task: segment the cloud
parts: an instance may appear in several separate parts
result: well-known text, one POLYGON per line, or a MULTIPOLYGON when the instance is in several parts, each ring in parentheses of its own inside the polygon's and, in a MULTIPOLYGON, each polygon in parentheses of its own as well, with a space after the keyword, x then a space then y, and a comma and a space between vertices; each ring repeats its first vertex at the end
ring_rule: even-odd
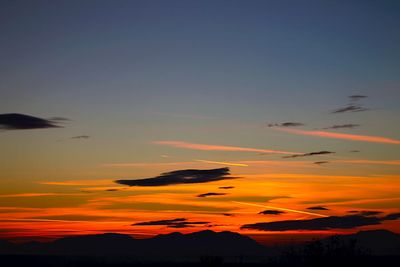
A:
POLYGON ((392 213, 394 214, 389 214, 384 217, 383 216, 383 220, 395 220, 400 219, 400 213, 392 213))
POLYGON ((196 150, 207 151, 221 151, 244 152, 255 152, 262 153, 285 154, 298 154, 300 153, 284 151, 276 150, 263 149, 251 148, 231 146, 216 145, 212 145, 192 143, 180 141, 154 141, 153 144, 163 145, 180 148, 196 150))
POLYGON ((197 197, 202 197, 215 196, 226 195, 226 193, 220 193, 208 192, 210 193, 206 193, 197 195, 197 197))
POLYGON ((199 159, 194 161, 205 163, 214 164, 229 166, 248 167, 250 165, 239 163, 225 162, 213 161, 203 160, 199 159))
POLYGON ((252 224, 247 224, 240 227, 243 229, 251 229, 263 231, 278 231, 301 230, 319 230, 342 229, 350 229, 362 226, 373 225, 379 224, 383 221, 388 220, 396 220, 400 218, 400 212, 395 214, 390 214, 386 216, 382 217, 357 215, 335 216, 305 220, 290 220, 270 222, 264 222, 252 224))
POLYGON ((266 126, 270 127, 293 127, 304 126, 305 124, 297 122, 286 122, 282 123, 271 123, 266 126))
POLYGON ((337 125, 334 125, 327 127, 321 129, 340 129, 345 128, 350 129, 361 126, 358 124, 341 124, 337 125))
POLYGON ((163 220, 154 221, 142 222, 132 224, 132 226, 166 226, 172 228, 183 228, 192 227, 198 225, 202 225, 207 224, 210 222, 200 221, 189 222, 186 218, 175 218, 177 219, 163 220))
POLYGON ((329 161, 317 161, 315 162, 314 163, 314 164, 319 165, 321 165, 329 163, 329 161))
POLYGON ((318 151, 316 152, 312 152, 303 154, 295 155, 285 156, 282 158, 291 158, 302 157, 313 156, 320 155, 333 154, 336 152, 326 151, 318 151))
POLYGON ((369 109, 364 107, 360 105, 351 104, 344 107, 333 110, 331 113, 338 113, 353 112, 357 112, 368 111, 369 109))
POLYGON ((78 136, 74 136, 69 139, 88 139, 91 137, 88 135, 80 135, 78 136))
POLYGON ((221 186, 217 188, 221 189, 232 189, 236 187, 233 186, 221 186))
POLYGON ((347 97, 351 100, 350 101, 354 102, 368 97, 369 96, 363 95, 351 95, 347 97))
POLYGON ((330 210, 328 208, 321 206, 311 206, 313 207, 309 207, 306 209, 313 210, 330 210))
POLYGON ((309 131, 296 129, 284 128, 279 128, 278 126, 277 130, 289 133, 300 135, 313 136, 325 138, 341 139, 348 140, 367 142, 377 143, 398 144, 396 145, 400 144, 400 140, 377 136, 371 136, 359 135, 339 133, 334 132, 320 131, 309 131))
POLYGON ((115 183, 131 186, 163 186, 176 184, 197 183, 201 183, 217 181, 238 178, 229 176, 230 175, 229 168, 220 168, 216 169, 212 169, 204 170, 192 169, 180 170, 164 173, 160 175, 155 177, 142 179, 132 180, 116 180, 115 183))
POLYGON ((274 210, 265 210, 260 212, 257 214, 270 215, 280 215, 285 213, 284 211, 274 210))
POLYGON ((363 216, 374 216, 379 215, 383 213, 382 211, 349 211, 349 213, 356 213, 363 216))
POLYGON ((56 125, 59 123, 55 120, 51 120, 36 117, 28 115, 15 113, 9 113, 7 114, 0 114, 0 129, 7 130, 19 130, 36 129, 55 128, 59 128, 63 126, 56 125))

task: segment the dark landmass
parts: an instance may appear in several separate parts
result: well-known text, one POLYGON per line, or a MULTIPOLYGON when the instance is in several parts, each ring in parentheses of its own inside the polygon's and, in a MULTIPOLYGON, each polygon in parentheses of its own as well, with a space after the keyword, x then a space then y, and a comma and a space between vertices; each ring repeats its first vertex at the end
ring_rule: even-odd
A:
POLYGON ((182 234, 177 232, 146 239, 135 239, 128 235, 110 233, 97 235, 66 237, 48 243, 32 242, 20 244, 16 244, 0 239, 0 259, 4 266, 22 266, 26 265, 41 266, 169 266, 303 266, 336 266, 340 265, 351 266, 397 266, 400 259, 400 235, 386 230, 361 231, 355 234, 334 236, 310 242, 306 244, 269 247, 261 245, 249 237, 231 232, 215 232, 208 230, 187 234, 182 234))

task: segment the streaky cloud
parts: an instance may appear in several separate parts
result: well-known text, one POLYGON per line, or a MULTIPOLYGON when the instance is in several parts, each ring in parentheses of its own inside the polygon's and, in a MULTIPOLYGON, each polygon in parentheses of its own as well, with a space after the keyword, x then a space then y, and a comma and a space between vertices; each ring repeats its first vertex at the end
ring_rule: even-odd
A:
POLYGON ((219 196, 226 195, 226 193, 222 193, 208 192, 209 193, 205 193, 197 195, 197 197, 204 198, 204 197, 215 196, 219 196))
POLYGON ((200 221, 196 221, 190 222, 189 220, 188 222, 186 218, 178 218, 174 219, 162 220, 153 221, 141 222, 132 224, 132 226, 166 226, 170 228, 183 228, 192 227, 198 225, 204 225, 209 223, 210 222, 200 221))
POLYGON ((309 131, 296 129, 284 128, 278 127, 280 128, 273 128, 284 132, 300 135, 312 136, 324 138, 340 139, 356 141, 365 142, 379 143, 394 144, 398 145, 400 144, 400 140, 389 138, 377 136, 372 136, 360 135, 340 133, 323 131, 309 131))
POLYGON ((185 142, 183 141, 167 141, 163 140, 165 141, 155 141, 153 142, 154 144, 163 145, 180 148, 196 150, 207 151, 220 151, 243 152, 256 152, 261 153, 282 154, 286 154, 290 155, 295 154, 301 154, 301 153, 285 151, 265 149, 251 148, 231 146, 215 145, 202 144, 185 142))
POLYGON ((155 177, 149 178, 130 180, 116 180, 115 183, 131 186, 162 186, 178 184, 204 183, 209 182, 238 178, 229 176, 230 174, 229 168, 219 168, 217 169, 210 169, 204 170, 192 169, 180 170, 163 173, 160 175, 155 177))
POLYGON ((286 122, 282 123, 270 123, 266 125, 269 127, 295 127, 304 126, 305 124, 297 122, 286 122))
POLYGON ((331 113, 340 113, 353 112, 357 112, 368 111, 369 109, 364 107, 360 105, 357 105, 351 104, 344 107, 333 110, 331 113))
POLYGON ((284 156, 283 158, 289 158, 304 157, 313 156, 322 155, 333 154, 336 152, 328 151, 316 151, 318 152, 313 152, 297 155, 284 156))
POLYGON ((358 124, 336 124, 338 125, 334 125, 323 128, 321 129, 351 129, 361 126, 358 124))
POLYGON ((330 210, 328 208, 321 206, 311 206, 313 207, 309 207, 306 209, 311 210, 330 210))
POLYGON ((373 225, 377 225, 384 221, 389 220, 396 220, 400 218, 400 213, 395 213, 383 217, 371 216, 367 216, 356 214, 357 215, 334 216, 304 220, 289 220, 269 222, 263 222, 251 224, 246 224, 241 227, 241 229, 250 229, 264 231, 279 231, 302 230, 320 230, 343 229, 350 229, 363 226, 373 225))
POLYGON ((63 126, 58 125, 59 123, 57 120, 45 119, 28 115, 16 113, 9 113, 7 114, 0 114, 0 129, 5 130, 22 130, 37 129, 56 128, 60 128, 63 126))
POLYGON ((285 213, 284 211, 276 210, 265 210, 260 212, 257 214, 268 215, 280 215, 285 213))

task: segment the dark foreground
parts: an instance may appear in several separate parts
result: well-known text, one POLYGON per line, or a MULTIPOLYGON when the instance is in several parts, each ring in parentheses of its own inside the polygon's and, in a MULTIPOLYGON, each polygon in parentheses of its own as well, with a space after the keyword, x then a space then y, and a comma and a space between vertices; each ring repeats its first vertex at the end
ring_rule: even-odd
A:
POLYGON ((323 267, 351 266, 370 267, 374 266, 397 267, 400 260, 400 256, 369 256, 350 258, 347 259, 340 257, 334 260, 308 256, 302 258, 294 257, 271 258, 262 262, 224 262, 222 258, 216 257, 207 257, 201 258, 196 262, 154 262, 148 261, 144 262, 132 260, 116 259, 111 259, 88 257, 49 256, 41 255, 1 255, 0 260, 3 266, 27 266, 44 267, 51 266, 64 267, 68 266, 85 267, 99 266, 110 267, 141 266, 145 267, 160 266, 191 266, 195 267, 208 266, 247 266, 251 267, 266 266, 278 267, 295 266, 319 266, 323 267))

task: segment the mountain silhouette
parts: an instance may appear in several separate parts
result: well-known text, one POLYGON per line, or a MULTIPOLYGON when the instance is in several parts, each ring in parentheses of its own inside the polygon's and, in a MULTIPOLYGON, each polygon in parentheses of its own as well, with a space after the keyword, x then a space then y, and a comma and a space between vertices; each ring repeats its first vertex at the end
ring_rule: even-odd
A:
POLYGON ((0 254, 48 255, 76 255, 80 256, 84 255, 93 256, 121 256, 144 260, 197 260, 203 256, 215 256, 233 259, 238 257, 245 258, 253 258, 264 257, 267 253, 267 249, 249 237, 228 231, 222 232, 216 232, 208 230, 187 234, 175 233, 160 235, 147 239, 136 239, 128 235, 123 234, 109 233, 93 235, 66 237, 48 243, 32 242, 21 244, 15 244, 5 241, 0 242, 0 254))

